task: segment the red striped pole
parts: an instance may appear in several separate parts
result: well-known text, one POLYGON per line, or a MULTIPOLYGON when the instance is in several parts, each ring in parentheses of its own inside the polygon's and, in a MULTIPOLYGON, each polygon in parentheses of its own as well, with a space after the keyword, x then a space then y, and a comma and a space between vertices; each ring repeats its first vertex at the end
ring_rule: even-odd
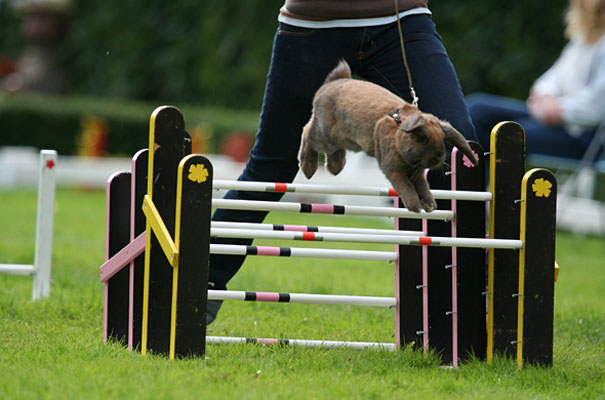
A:
POLYGON ((251 238, 285 240, 319 241, 340 242, 373 243, 429 246, 452 247, 489 248, 510 249, 519 249, 523 245, 521 240, 470 238, 435 237, 419 236, 377 235, 370 235, 347 233, 326 233, 304 232, 272 231, 246 229, 246 230, 218 228, 211 228, 211 237, 230 238, 251 238))
MULTIPOLYGON (((328 185, 304 184, 264 182, 216 180, 213 183, 213 188, 217 190, 234 190, 287 193, 285 192, 296 193, 333 194, 337 195, 358 195, 388 197, 397 197, 398 193, 393 188, 328 185)), ((451 199, 479 201, 489 201, 492 197, 490 192, 466 191, 432 190, 431 192, 436 199, 451 199)))

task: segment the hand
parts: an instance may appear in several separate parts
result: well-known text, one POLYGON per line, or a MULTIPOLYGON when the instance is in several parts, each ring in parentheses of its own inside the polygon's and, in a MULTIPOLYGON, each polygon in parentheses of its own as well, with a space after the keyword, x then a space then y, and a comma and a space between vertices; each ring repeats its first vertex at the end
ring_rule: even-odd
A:
POLYGON ((558 101, 553 95, 535 95, 532 90, 527 101, 527 105, 529 113, 531 116, 537 119, 543 124, 549 126, 557 126, 562 124, 562 111, 558 101))

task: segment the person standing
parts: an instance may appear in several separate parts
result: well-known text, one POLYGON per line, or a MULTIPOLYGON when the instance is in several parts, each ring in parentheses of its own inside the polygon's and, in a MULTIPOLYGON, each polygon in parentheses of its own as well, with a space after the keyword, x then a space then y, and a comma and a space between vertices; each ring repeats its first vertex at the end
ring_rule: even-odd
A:
MULTIPOLYGON (((353 74, 384 87, 409 102, 413 101, 404 64, 397 23, 399 18, 405 43, 405 52, 420 110, 434 115, 449 122, 469 140, 475 140, 474 129, 456 73, 434 24, 425 0, 375 0, 286 0, 278 16, 279 25, 275 35, 256 140, 244 170, 238 179, 245 181, 292 182, 299 169, 297 159, 303 126, 310 119, 313 96, 331 70, 343 59, 350 65, 353 74)), ((227 283, 241 267, 245 256, 212 255, 210 259, 210 285, 212 289, 225 290, 227 283)), ((213 221, 262 222, 267 212, 217 209, 213 216, 213 221)), ((284 194, 240 191, 230 191, 224 197, 229 199, 278 201, 284 194)), ((208 301, 207 322, 212 323, 221 305, 221 301, 208 301)), ((215 239, 212 243, 250 244, 252 240, 215 239)))
POLYGON ((590 143, 598 126, 605 122, 605 0, 571 0, 566 16, 567 27, 565 33, 569 40, 559 57, 551 67, 535 81, 530 90, 527 100, 523 101, 490 94, 479 93, 470 95, 468 101, 471 116, 480 142, 484 148, 488 149, 491 129, 500 121, 509 120, 519 123, 526 130, 526 149, 528 154, 541 154, 580 159, 590 143))

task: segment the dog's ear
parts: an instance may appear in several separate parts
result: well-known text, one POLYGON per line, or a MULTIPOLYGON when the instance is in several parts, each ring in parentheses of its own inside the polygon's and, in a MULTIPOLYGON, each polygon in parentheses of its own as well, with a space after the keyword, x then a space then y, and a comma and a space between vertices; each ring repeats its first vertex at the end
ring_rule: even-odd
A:
POLYGON ((477 160, 465 137, 448 123, 446 122, 440 121, 440 125, 444 133, 444 140, 457 148, 462 151, 462 153, 466 155, 472 163, 473 165, 477 165, 477 160))
POLYGON ((401 128, 404 132, 408 133, 412 133, 419 130, 423 128, 426 122, 425 118, 421 114, 415 113, 407 118, 405 122, 401 128))
POLYGON ((407 118, 404 124, 401 129, 405 132, 411 134, 414 139, 419 143, 424 144, 428 139, 426 133, 424 129, 426 122, 425 118, 420 114, 413 114, 407 118))

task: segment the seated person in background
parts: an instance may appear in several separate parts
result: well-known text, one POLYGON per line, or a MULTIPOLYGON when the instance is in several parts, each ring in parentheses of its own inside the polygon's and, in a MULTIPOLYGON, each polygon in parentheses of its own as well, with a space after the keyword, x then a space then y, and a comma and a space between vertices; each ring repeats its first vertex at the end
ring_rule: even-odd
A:
POLYGON ((505 120, 514 121, 522 125, 526 132, 526 148, 528 154, 536 153, 569 158, 581 158, 589 144, 597 128, 605 119, 605 0, 571 0, 569 9, 566 15, 567 28, 565 33, 569 40, 556 62, 541 76, 533 83, 527 102, 488 94, 472 94, 467 99, 471 116, 481 145, 488 151, 491 131, 494 125, 505 120))

